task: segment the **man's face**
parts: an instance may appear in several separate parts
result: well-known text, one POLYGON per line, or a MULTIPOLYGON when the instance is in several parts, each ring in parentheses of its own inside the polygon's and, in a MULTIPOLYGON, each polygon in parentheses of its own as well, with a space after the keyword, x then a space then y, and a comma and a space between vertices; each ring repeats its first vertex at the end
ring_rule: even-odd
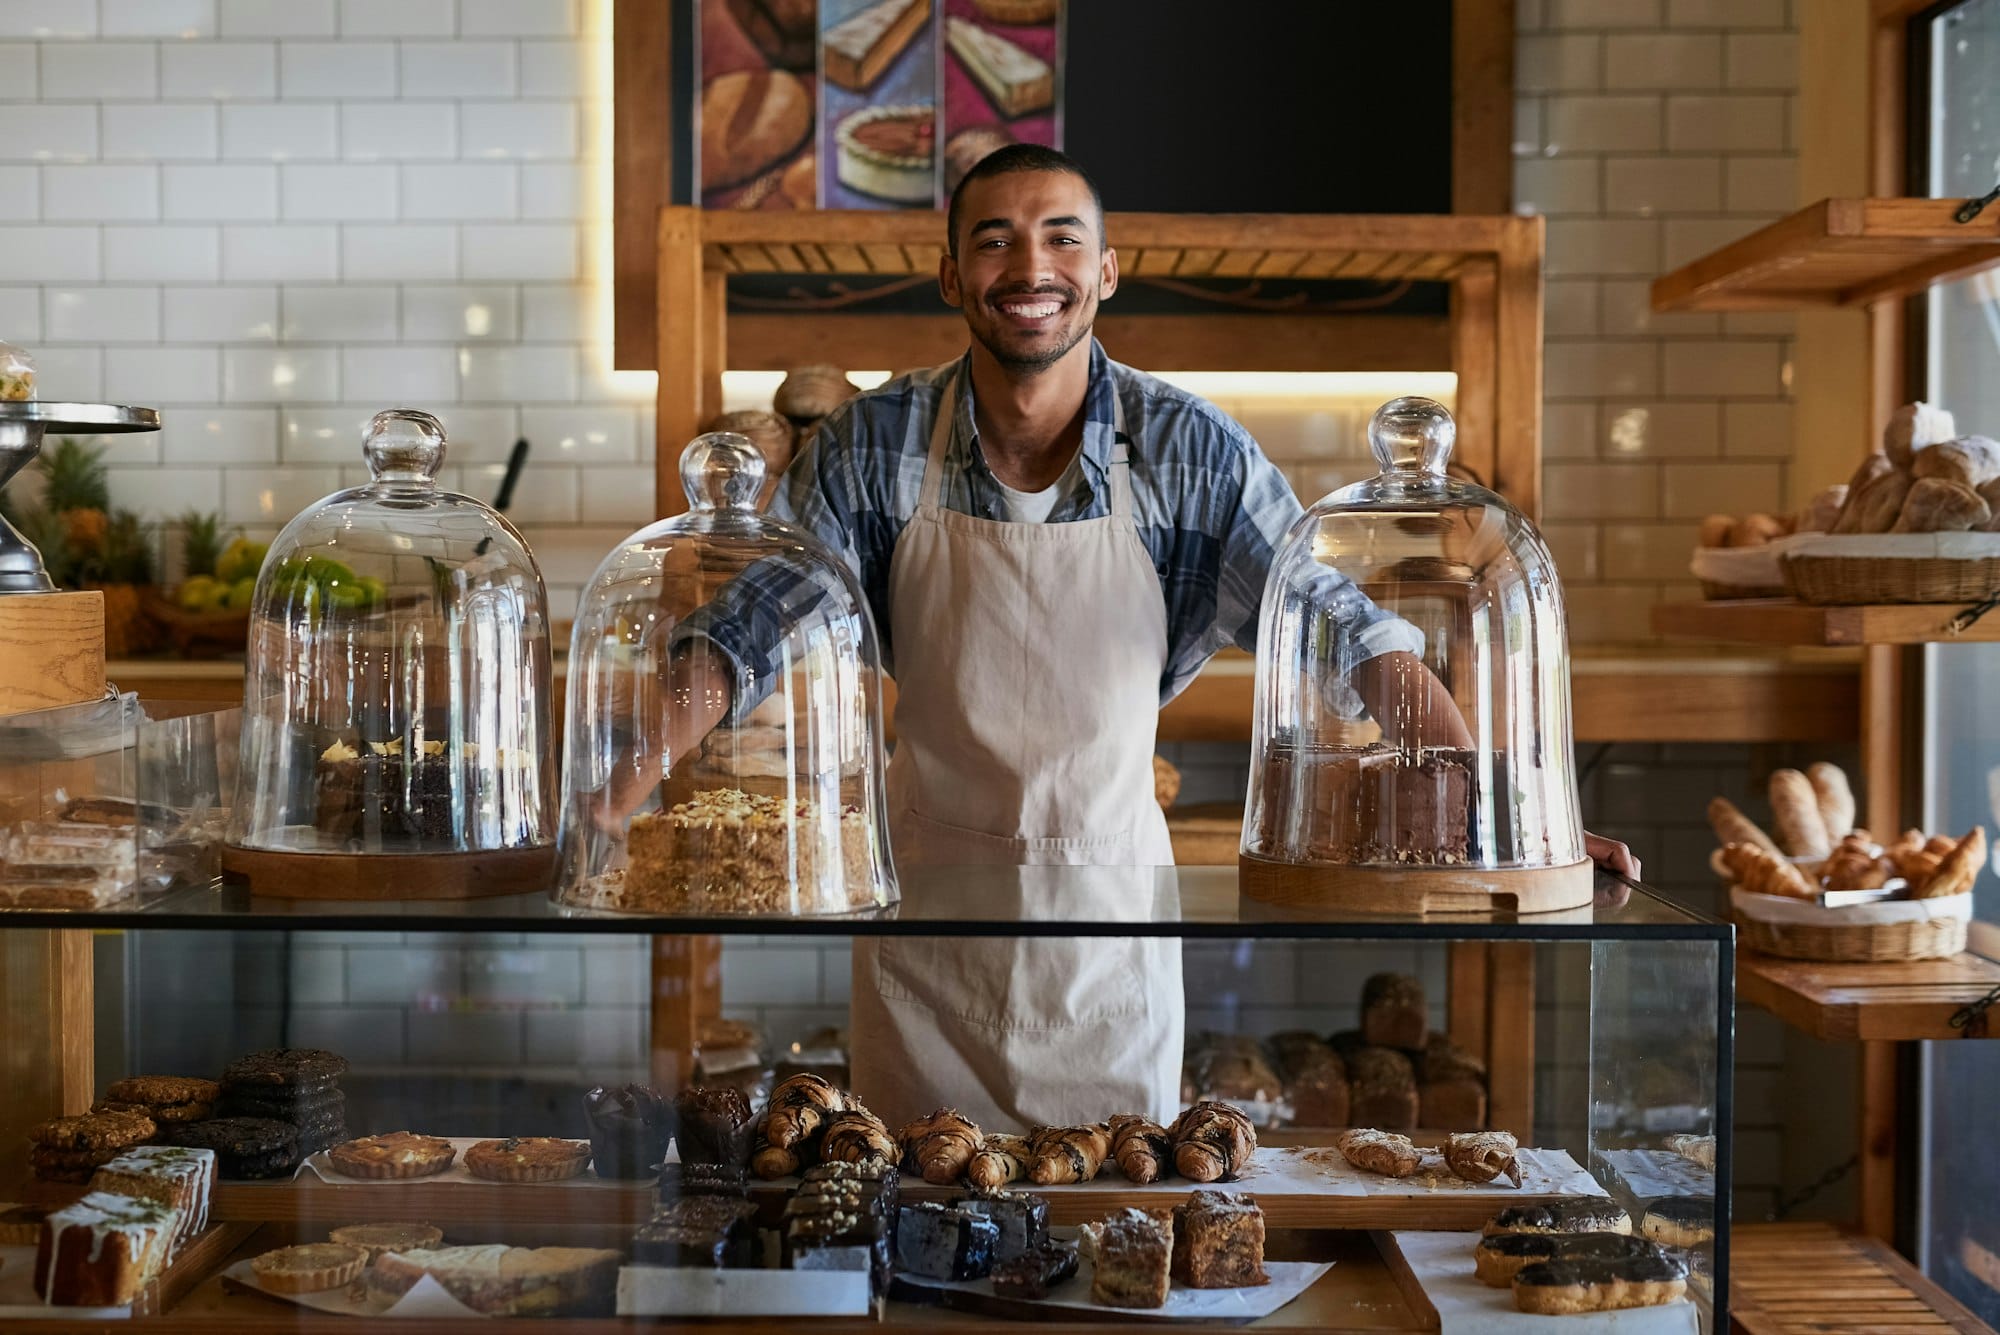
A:
POLYGON ((961 310, 973 336, 1007 369, 1031 374, 1054 364, 1090 334, 1100 301, 1116 290, 1116 254, 1103 244, 1098 213, 1087 185, 1078 177, 1062 172, 1022 171, 975 181, 961 201, 957 260, 946 254, 940 265, 940 287, 946 301, 961 310))

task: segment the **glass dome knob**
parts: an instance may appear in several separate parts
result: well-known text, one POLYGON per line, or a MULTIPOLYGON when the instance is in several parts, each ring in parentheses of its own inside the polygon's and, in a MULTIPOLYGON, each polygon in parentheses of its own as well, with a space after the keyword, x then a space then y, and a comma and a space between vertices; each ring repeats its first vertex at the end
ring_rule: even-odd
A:
POLYGON ((754 510, 765 477, 766 467, 763 456, 747 436, 732 432, 713 432, 699 436, 686 447, 680 461, 680 476, 691 506, 699 510, 754 510))
POLYGON ((1408 396, 1391 400, 1376 411, 1369 423, 1368 436, 1372 453, 1382 472, 1419 472, 1443 476, 1455 439, 1455 423, 1448 409, 1427 397, 1408 396))
POLYGON ((446 451, 446 431, 438 418, 414 409, 391 409, 375 414, 364 437, 363 454, 375 479, 403 479, 432 480, 442 466, 446 451))

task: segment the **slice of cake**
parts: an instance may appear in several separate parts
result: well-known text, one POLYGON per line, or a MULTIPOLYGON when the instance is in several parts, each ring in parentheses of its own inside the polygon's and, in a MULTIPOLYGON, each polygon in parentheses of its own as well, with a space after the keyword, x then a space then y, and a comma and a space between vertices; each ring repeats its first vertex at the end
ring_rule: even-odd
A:
POLYGON ((46 1220, 35 1257, 34 1282, 36 1291, 48 1304, 71 1306, 120 1306, 131 1302, 148 1281, 165 1268, 178 1222, 177 1211, 157 1201, 93 1191, 74 1204, 51 1213, 46 1220))
POLYGON ((126 1151, 97 1169, 89 1185, 91 1191, 150 1200, 177 1211, 179 1226, 170 1241, 170 1254, 176 1254, 207 1227, 210 1196, 216 1173, 216 1156, 212 1150, 144 1144, 126 1151))
POLYGON ((366 1270, 365 1281, 371 1292, 390 1298, 400 1297, 428 1274, 463 1304, 488 1316, 610 1315, 613 1311, 616 1276, 622 1253, 613 1250, 560 1247, 529 1248, 492 1244, 384 1253, 366 1270))
POLYGON ((825 30, 821 43, 824 76, 832 83, 854 92, 866 92, 908 46, 930 17, 930 0, 882 0, 825 30))
POLYGON ((1201 1289, 1249 1287, 1269 1283, 1263 1268, 1266 1220, 1252 1195, 1195 1190, 1185 1204, 1174 1207, 1171 1273, 1175 1281, 1201 1289))
POLYGON ((1170 1289, 1170 1269, 1173 1246, 1173 1225, 1171 1217, 1127 1207, 1101 1222, 1082 1226, 1080 1249, 1092 1263, 1091 1300, 1103 1305, 1126 1308, 1157 1308, 1165 1305, 1170 1289))
POLYGON ((369 743, 359 749, 345 741, 332 744, 320 756, 315 775, 315 824, 322 834, 337 842, 358 841, 366 846, 413 841, 443 849, 456 847, 459 824, 452 809, 456 766, 441 740, 425 740, 414 760, 406 756, 403 740, 369 743))
POLYGON ((954 16, 946 19, 946 38, 949 48, 1004 118, 1011 120, 1052 106, 1054 102, 1054 80, 1051 65, 1018 45, 965 19, 954 16))

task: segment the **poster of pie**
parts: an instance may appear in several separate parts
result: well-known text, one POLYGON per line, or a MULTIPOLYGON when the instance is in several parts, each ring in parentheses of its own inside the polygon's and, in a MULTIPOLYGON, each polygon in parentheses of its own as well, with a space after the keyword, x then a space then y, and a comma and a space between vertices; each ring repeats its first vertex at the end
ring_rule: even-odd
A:
POLYGON ((707 208, 810 209, 818 205, 815 148, 818 24, 820 0, 697 0, 696 180, 700 203, 707 208))
POLYGON ((823 207, 838 209, 935 208, 939 202, 937 135, 938 24, 933 0, 819 0, 820 84, 820 199, 823 207))
POLYGON ((947 196, 973 163, 1007 142, 1022 142, 1061 147, 1063 0, 942 0, 943 167, 941 185, 947 196))

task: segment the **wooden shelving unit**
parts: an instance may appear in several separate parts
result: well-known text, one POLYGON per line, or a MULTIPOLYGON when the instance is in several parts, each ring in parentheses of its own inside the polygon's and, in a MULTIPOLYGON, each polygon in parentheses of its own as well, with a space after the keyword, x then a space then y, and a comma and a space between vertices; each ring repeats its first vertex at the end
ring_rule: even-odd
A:
POLYGON ((1732 1229, 1730 1315, 1734 1329, 1744 1335, 1794 1335, 1797 1331, 1898 1332, 1907 1335, 1991 1335, 1991 1328, 1882 1243, 1820 1223, 1739 1225, 1732 1229))
POLYGON ((1970 609, 1965 604, 1922 604, 1814 606, 1787 599, 1753 599, 1661 605, 1652 610, 1652 628, 1662 635, 1768 646, 1821 647, 1912 646, 1933 643, 2000 643, 2000 613, 1983 615, 1960 631, 1953 628, 1953 619, 1970 609))
POLYGON ((1760 1006, 1801 1031, 1826 1041, 1902 1041, 1975 1039, 1997 1036, 1985 1013, 1958 1029, 1951 1026, 1953 1016, 2000 985, 2000 965, 1970 952, 1945 960, 1857 964, 1838 964, 1780 959, 1738 950, 1737 987, 1740 1000, 1760 1006))
POLYGON ((1658 311, 1795 311, 1800 309, 1858 307, 1915 293, 1933 284, 1962 278, 2000 263, 2000 209, 1990 208, 1967 224, 1953 219, 1960 201, 1905 198, 1826 198, 1655 280, 1652 289, 1652 306, 1658 311))

